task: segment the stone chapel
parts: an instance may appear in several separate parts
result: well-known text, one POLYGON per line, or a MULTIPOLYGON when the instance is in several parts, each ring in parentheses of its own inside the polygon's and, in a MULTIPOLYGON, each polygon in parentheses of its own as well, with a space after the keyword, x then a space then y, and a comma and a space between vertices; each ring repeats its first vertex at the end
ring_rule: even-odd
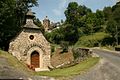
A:
POLYGON ((48 67, 49 66, 51 66, 50 62, 50 58, 51 50, 50 44, 45 38, 40 30, 40 28, 33 23, 33 20, 34 16, 32 12, 30 11, 32 10, 29 10, 26 15, 26 23, 22 28, 21 32, 10 42, 9 47, 9 53, 13 53, 11 54, 16 57, 19 60, 25 63, 25 64, 34 66, 36 72, 37 71, 42 71, 49 70, 48 67))

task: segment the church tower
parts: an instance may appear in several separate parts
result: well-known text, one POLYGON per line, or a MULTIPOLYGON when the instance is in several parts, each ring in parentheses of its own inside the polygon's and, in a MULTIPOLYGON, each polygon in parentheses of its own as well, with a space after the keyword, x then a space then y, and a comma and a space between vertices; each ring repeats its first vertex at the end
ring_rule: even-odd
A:
POLYGON ((44 20, 43 19, 43 24, 45 31, 49 31, 50 29, 50 21, 47 16, 46 16, 44 20))

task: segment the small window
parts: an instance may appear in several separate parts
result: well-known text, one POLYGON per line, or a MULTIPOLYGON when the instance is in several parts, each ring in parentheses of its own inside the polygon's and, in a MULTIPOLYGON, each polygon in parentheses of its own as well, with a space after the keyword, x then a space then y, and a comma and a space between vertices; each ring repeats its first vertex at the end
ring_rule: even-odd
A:
POLYGON ((28 37, 32 40, 35 38, 33 37, 35 36, 31 35, 28 37))

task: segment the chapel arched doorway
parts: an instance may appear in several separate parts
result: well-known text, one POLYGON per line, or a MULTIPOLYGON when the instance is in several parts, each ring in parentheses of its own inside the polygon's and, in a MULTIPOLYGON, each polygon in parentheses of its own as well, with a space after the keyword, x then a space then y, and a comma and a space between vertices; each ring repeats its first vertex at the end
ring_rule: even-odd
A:
POLYGON ((31 57, 31 65, 35 67, 36 68, 40 67, 39 66, 39 61, 40 63, 39 58, 39 53, 37 51, 33 51, 35 52, 32 52, 31 57))

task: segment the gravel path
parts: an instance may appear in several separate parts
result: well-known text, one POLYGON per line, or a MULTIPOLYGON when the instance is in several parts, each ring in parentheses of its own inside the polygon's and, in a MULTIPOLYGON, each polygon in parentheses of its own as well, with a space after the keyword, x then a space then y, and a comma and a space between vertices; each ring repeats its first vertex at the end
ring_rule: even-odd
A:
POLYGON ((120 75, 119 77, 120 71, 120 69, 116 66, 111 63, 105 59, 102 59, 99 64, 98 64, 92 68, 90 69, 91 70, 81 75, 79 75, 73 78, 73 80, 120 80, 120 75))
POLYGON ((98 64, 92 68, 87 72, 81 75, 76 76, 71 80, 120 80, 120 57, 116 55, 113 54, 115 53, 111 54, 111 52, 104 51, 94 50, 95 54, 96 52, 101 58, 102 56, 102 58, 98 64))
POLYGON ((0 79, 21 79, 24 78, 25 79, 29 76, 27 74, 21 71, 14 69, 15 68, 10 65, 9 64, 7 59, 2 57, 0 57, 0 79))
POLYGON ((9 79, 7 80, 11 79, 10 80, 15 79, 19 79, 23 80, 21 79, 26 80, 54 80, 54 78, 42 76, 32 76, 29 74, 28 74, 25 72, 21 70, 18 70, 13 67, 9 64, 7 59, 2 57, 0 57, 0 80, 3 79, 9 79))
MULTIPOLYGON (((93 67, 88 71, 80 75, 75 76, 71 78, 65 78, 62 80, 120 80, 120 56, 119 56, 115 54, 113 53, 115 52, 110 53, 112 52, 98 50, 94 50, 95 54, 96 53, 102 58, 98 64, 93 67)), ((33 76, 29 75, 22 71, 14 69, 14 67, 13 67, 8 64, 8 60, 6 58, 0 57, 0 79, 19 79, 23 78, 25 80, 55 80, 54 78, 41 76, 33 76)))

